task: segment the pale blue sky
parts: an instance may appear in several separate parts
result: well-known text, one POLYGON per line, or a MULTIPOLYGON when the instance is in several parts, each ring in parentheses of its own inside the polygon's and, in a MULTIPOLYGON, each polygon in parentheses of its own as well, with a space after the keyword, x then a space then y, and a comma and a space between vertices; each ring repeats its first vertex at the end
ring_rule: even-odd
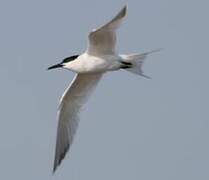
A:
POLYGON ((208 1, 200 0, 134 0, 126 1, 122 0, 106 1, 38 0, 34 1, 24 0, 0 0, 0 57, 1 61, 0 72, 1 91, 0 96, 1 113, 0 130, 0 179, 58 180, 62 179, 81 180, 86 179, 105 180, 109 179, 132 180, 209 180, 209 94, 209 57, 208 52, 209 44, 208 1), (142 52, 158 48, 165 48, 162 52, 151 55, 144 66, 145 73, 153 78, 148 80, 124 71, 109 73, 103 79, 81 115, 81 122, 72 148, 54 176, 52 174, 57 121, 56 114, 59 98, 73 77, 73 72, 59 70, 50 72, 44 70, 49 66, 60 61, 64 58, 74 54, 81 53, 85 50, 88 31, 106 22, 122 8, 124 4, 128 4, 128 16, 118 32, 118 51, 122 53, 142 52))

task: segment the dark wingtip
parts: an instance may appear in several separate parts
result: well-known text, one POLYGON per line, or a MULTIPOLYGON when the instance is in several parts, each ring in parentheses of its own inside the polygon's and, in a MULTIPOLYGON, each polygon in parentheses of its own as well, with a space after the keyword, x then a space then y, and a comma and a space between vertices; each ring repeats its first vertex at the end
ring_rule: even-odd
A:
POLYGON ((66 147, 64 150, 60 155, 58 158, 56 153, 55 156, 55 158, 53 168, 52 174, 54 174, 57 169, 58 168, 65 157, 68 151, 69 151, 70 146, 68 143, 66 147))
POLYGON ((52 171, 52 175, 54 175, 57 168, 57 166, 54 166, 52 171))

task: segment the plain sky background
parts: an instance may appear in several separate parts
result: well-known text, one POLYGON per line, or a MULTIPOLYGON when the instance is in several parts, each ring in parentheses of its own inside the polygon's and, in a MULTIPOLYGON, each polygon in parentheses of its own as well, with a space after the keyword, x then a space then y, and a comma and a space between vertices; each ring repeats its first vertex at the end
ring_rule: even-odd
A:
POLYGON ((0 0, 0 81, 1 85, 0 102, 1 110, 0 117, 0 179, 9 180, 14 179, 29 180, 59 180, 63 179, 76 180, 186 180, 209 180, 209 54, 209 20, 208 1, 202 0, 134 0, 130 1, 118 0, 113 1, 49 0, 0 0), (65 57, 83 52, 86 47, 88 31, 111 19, 124 5, 128 3, 128 16, 118 32, 118 51, 122 53, 142 52, 158 48, 164 48, 162 52, 150 55, 144 67, 145 73, 153 78, 150 80, 122 71, 106 74, 82 112, 80 124, 73 146, 56 173, 52 177, 52 168, 54 156, 56 129, 57 125, 56 114, 59 98, 74 76, 72 72, 64 70, 46 71, 47 67, 60 61, 65 57))

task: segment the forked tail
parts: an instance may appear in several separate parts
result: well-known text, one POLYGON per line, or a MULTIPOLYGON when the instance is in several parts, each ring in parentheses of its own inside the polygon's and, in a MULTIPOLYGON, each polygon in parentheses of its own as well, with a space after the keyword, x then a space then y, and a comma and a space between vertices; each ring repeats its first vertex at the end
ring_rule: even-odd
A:
POLYGON ((147 52, 139 54, 132 54, 124 55, 120 55, 122 58, 122 64, 121 68, 133 73, 137 74, 150 79, 150 77, 144 74, 142 68, 144 62, 147 56, 148 55, 155 52, 158 52, 163 49, 157 49, 155 50, 154 50, 147 52))

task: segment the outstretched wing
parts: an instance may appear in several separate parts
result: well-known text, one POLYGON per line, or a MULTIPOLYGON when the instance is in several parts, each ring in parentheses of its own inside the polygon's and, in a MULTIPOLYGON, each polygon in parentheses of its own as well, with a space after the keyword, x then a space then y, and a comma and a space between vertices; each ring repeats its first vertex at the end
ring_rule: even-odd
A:
POLYGON ((89 40, 87 52, 89 54, 95 55, 110 54, 114 54, 115 50, 116 40, 116 30, 119 26, 121 23, 127 12, 127 8, 125 5, 121 10, 111 21, 99 28, 90 32, 89 36, 89 40))
POLYGON ((54 173, 57 167, 61 162, 64 158, 69 148, 73 141, 73 138, 77 128, 79 119, 78 115, 82 105, 86 102, 89 96, 96 86, 102 76, 102 74, 98 73, 100 74, 77 74, 74 78, 74 79, 70 85, 66 90, 63 95, 60 101, 60 105, 58 113, 58 124, 57 133, 56 146, 54 164, 53 171, 54 173))

